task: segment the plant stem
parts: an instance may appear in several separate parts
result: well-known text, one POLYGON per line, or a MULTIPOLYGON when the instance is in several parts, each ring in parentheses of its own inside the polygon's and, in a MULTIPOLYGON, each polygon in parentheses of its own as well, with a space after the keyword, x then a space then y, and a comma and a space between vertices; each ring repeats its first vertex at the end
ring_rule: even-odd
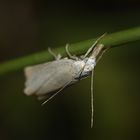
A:
MULTIPOLYGON (((26 56, 5 62, 0 64, 0 76, 4 75, 8 73, 23 69, 25 66, 32 65, 39 63, 45 62, 51 60, 53 57, 47 52, 49 51, 42 51, 44 52, 40 52, 26 56)), ((140 27, 136 27, 138 28, 134 28, 118 32, 110 34, 108 34, 99 41, 99 43, 101 43, 105 45, 105 47, 113 47, 118 46, 131 42, 138 40, 140 40, 140 27)), ((77 42, 79 43, 70 44, 70 52, 77 55, 85 53, 90 46, 94 43, 97 38, 93 38, 95 39, 90 39, 85 41, 77 42)), ((60 53, 63 55, 61 56, 66 56, 65 47, 63 46, 61 47, 59 47, 54 50, 55 52, 60 53)))

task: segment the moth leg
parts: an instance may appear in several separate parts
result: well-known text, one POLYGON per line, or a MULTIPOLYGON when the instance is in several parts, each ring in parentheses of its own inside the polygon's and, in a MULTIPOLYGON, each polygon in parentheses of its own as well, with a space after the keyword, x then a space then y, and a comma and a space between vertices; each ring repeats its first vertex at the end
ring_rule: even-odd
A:
POLYGON ((53 98, 60 92, 68 85, 73 81, 69 81, 71 82, 68 82, 61 88, 55 93, 47 99, 47 100, 42 103, 43 106, 45 104, 53 98))
POLYGON ((90 54, 93 49, 97 44, 99 41, 100 40, 107 34, 105 32, 103 35, 98 38, 88 50, 84 56, 85 59, 89 54, 90 54))
POLYGON ((66 52, 69 57, 70 58, 74 60, 78 60, 79 58, 74 55, 71 55, 71 54, 68 48, 69 48, 69 44, 66 44, 65 48, 66 50, 66 52))
POLYGON ((94 80, 93 78, 94 74, 94 70, 92 70, 91 81, 91 129, 93 127, 94 113, 94 96, 93 85, 94 87, 93 83, 94 85, 93 81, 94 83, 93 79, 94 80))
POLYGON ((61 55, 61 54, 56 55, 51 49, 51 48, 48 47, 48 51, 56 60, 60 60, 62 56, 61 55))

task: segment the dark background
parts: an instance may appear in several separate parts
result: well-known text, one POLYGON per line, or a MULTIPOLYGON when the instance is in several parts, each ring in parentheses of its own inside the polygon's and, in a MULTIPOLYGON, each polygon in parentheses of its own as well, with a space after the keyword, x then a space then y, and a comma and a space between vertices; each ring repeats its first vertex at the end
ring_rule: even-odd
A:
MULTIPOLYGON (((94 80, 94 124, 93 129, 90 129, 90 78, 88 78, 75 85, 70 87, 62 92, 62 95, 56 97, 50 102, 42 107, 40 102, 37 101, 35 97, 28 97, 23 94, 24 84, 25 80, 23 71, 19 71, 0 78, 0 140, 14 140, 18 139, 35 140, 61 140, 65 139, 75 140, 106 139, 110 140, 119 139, 134 139, 134 137, 140 138, 140 109, 139 111, 140 102, 140 41, 139 41, 111 49, 105 55, 96 68, 94 80)), ((79 1, 64 1, 22 0, 18 1, 2 0, 0 2, 0 61, 3 62, 11 59, 16 58, 47 49, 48 46, 54 47, 66 44, 67 43, 72 43, 96 37, 106 32, 110 33, 128 28, 135 27, 140 25, 140 4, 139 0, 121 0, 79 1)))

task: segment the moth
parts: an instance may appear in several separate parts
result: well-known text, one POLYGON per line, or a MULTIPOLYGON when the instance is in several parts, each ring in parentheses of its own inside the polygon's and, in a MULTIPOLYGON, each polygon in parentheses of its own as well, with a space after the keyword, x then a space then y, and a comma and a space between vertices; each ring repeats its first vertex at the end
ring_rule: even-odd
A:
MULTIPOLYGON (((76 83, 92 74, 92 78, 93 77, 93 73, 96 64, 106 50, 103 44, 98 44, 98 41, 104 36, 102 36, 96 40, 93 45, 89 48, 84 56, 77 57, 72 55, 71 54, 68 49, 68 43, 66 46, 66 51, 68 55, 68 57, 64 58, 61 59, 61 55, 59 53, 57 56, 49 49, 48 49, 51 54, 56 58, 56 60, 41 64, 40 64, 33 66, 29 66, 24 69, 26 79, 24 93, 29 96, 32 95, 36 95, 38 99, 41 99, 46 98, 45 102, 42 103, 44 104, 50 100, 65 88, 71 85, 76 83)), ((92 79, 91 77, 91 105, 92 111, 91 128, 93 125, 93 78, 92 79)))

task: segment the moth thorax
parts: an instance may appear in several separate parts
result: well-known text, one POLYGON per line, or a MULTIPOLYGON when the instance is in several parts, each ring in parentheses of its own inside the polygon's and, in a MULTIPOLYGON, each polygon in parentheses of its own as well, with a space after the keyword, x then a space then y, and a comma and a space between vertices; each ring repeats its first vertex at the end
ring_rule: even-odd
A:
POLYGON ((88 58, 85 62, 85 66, 83 72, 83 73, 87 73, 92 71, 94 68, 96 64, 96 62, 95 58, 88 58))

